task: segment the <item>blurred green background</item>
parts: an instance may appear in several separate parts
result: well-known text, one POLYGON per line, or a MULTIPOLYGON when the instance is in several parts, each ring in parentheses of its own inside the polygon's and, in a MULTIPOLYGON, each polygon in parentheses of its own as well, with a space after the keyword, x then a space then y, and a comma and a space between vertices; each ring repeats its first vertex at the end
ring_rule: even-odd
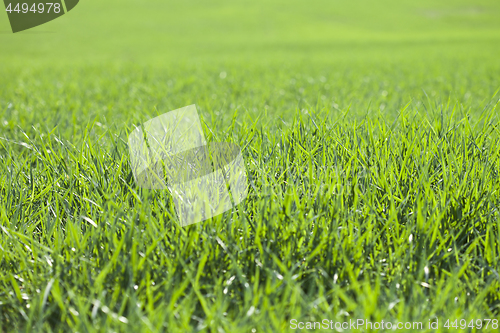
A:
POLYGON ((290 120, 297 109, 328 108, 331 114, 349 109, 349 114, 363 116, 375 109, 392 116, 410 101, 427 101, 429 97, 437 103, 445 103, 449 98, 481 111, 500 86, 500 2, 492 0, 459 1, 307 1, 179 1, 83 0, 73 10, 60 18, 38 27, 14 34, 10 30, 6 13, 0 16, 0 85, 3 90, 0 101, 0 110, 4 110, 2 122, 26 127, 40 122, 41 113, 47 128, 52 128, 64 118, 73 123, 84 122, 95 114, 121 126, 146 120, 149 116, 191 104, 197 104, 202 114, 216 110, 226 113, 242 110, 252 118, 271 113, 270 122, 274 122, 277 115, 290 120), (66 111, 54 118, 54 108, 66 111))
POLYGON ((24 66, 28 65, 57 66, 63 64, 75 65, 108 62, 130 62, 148 65, 165 66, 174 62, 224 61, 267 63, 272 62, 286 63, 295 61, 333 63, 337 61, 400 61, 427 58, 473 57, 486 58, 498 53, 500 41, 500 2, 492 0, 398 1, 391 0, 371 1, 299 1, 295 0, 249 1, 202 1, 194 0, 180 1, 82 0, 74 10, 58 19, 38 27, 16 34, 11 33, 6 13, 0 15, 0 66, 24 66))

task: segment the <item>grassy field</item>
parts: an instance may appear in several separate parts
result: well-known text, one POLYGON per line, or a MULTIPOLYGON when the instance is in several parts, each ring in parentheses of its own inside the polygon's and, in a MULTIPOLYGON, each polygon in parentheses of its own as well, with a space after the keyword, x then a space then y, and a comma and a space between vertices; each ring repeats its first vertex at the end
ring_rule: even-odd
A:
MULTIPOLYGON (((6 13, 0 16, 0 332, 21 331, 128 332, 295 332, 291 321, 307 322, 363 320, 421 323, 423 328, 402 331, 429 332, 429 322, 439 321, 438 331, 448 331, 444 323, 458 319, 452 332, 498 332, 492 321, 487 328, 485 319, 500 319, 500 105, 500 3, 496 1, 275 1, 177 1, 85 0, 65 16, 39 27, 12 35, 6 13), (233 210, 208 221, 180 228, 169 193, 139 189, 134 183, 128 155, 127 138, 133 127, 158 115, 196 103, 208 141, 230 141, 242 146, 251 189, 246 200, 233 210)), ((371 331, 347 328, 345 332, 371 331)))

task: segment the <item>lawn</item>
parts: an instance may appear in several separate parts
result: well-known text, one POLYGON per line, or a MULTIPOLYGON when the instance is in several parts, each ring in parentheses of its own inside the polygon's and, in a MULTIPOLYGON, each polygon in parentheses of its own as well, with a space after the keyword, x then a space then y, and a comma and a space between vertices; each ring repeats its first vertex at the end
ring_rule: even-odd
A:
POLYGON ((500 313, 500 2, 492 0, 394 1, 178 1, 86 0, 62 17, 38 27, 12 35, 6 13, 0 15, 0 332, 22 331, 75 332, 297 332, 301 321, 305 331, 371 332, 365 327, 307 329, 306 322, 346 322, 360 320, 373 322, 412 323, 413 327, 402 331, 498 332, 500 313), (241 146, 250 186, 247 199, 232 210, 200 223, 181 227, 169 192, 141 189, 134 183, 127 144, 128 134, 141 123, 169 111, 196 103, 207 140, 232 142, 241 146))

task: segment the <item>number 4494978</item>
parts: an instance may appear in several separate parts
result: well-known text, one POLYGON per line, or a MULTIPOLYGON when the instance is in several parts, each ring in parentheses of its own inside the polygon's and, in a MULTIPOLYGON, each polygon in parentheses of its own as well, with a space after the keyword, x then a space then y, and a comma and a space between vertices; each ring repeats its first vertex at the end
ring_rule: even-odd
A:
POLYGON ((27 12, 36 13, 50 13, 51 11, 54 13, 60 13, 61 9, 61 3, 43 3, 33 4, 30 8, 28 3, 17 3, 13 9, 12 7, 12 3, 9 3, 6 9, 6 11, 10 13, 14 12, 21 13, 29 13, 27 12))
POLYGON ((498 319, 482 319, 472 320, 468 322, 465 319, 452 321, 448 319, 444 325, 444 327, 448 328, 449 329, 453 328, 458 329, 458 328, 462 329, 469 328, 486 329, 490 328, 494 329, 498 329, 498 319))

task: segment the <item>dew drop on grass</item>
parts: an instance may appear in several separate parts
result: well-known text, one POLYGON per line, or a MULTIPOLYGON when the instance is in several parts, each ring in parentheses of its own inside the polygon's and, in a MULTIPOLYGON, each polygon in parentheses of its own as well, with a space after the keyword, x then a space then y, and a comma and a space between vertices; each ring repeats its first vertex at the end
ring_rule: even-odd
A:
POLYGON ((391 310, 395 305, 399 303, 399 301, 401 300, 397 299, 396 300, 390 303, 388 309, 389 310, 391 310))
POLYGON ((247 312, 246 316, 247 315, 249 318, 255 311, 255 307, 253 306, 251 306, 247 312))

